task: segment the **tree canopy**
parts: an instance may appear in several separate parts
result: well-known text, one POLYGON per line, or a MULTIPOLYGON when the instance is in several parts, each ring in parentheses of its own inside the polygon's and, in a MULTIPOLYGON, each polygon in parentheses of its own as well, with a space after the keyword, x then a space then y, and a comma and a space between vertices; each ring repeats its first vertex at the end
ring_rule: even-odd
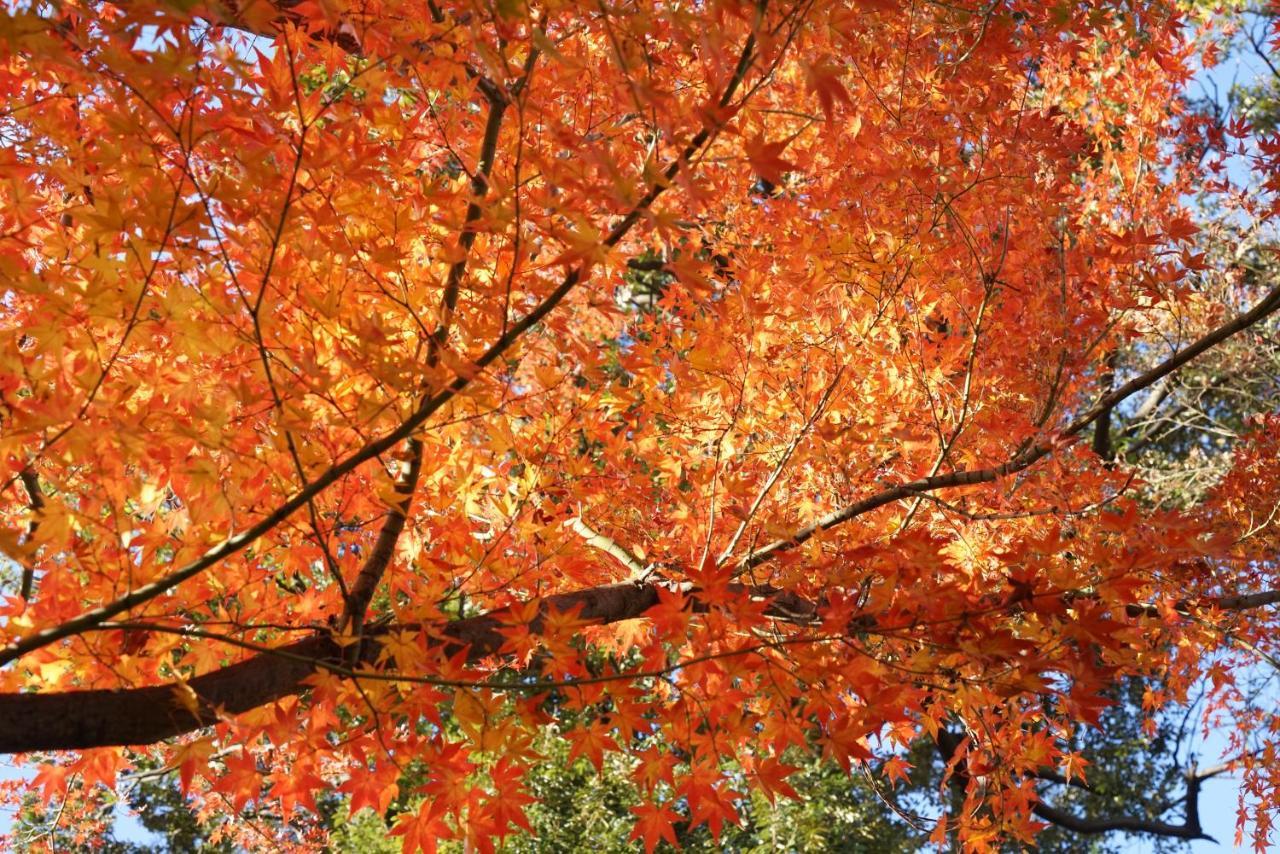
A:
POLYGON ((0 544, 11 565, 0 609, 0 751, 35 755, 35 789, 74 843, 102 833, 101 800, 123 778, 169 771, 231 842, 252 849, 318 849, 334 831, 326 799, 389 816, 406 851, 453 841, 490 851, 552 800, 543 754, 620 774, 625 838, 646 847, 719 839, 810 776, 864 773, 887 807, 921 762, 937 762, 944 809, 889 832, 978 851, 1031 842, 1041 829, 1200 838, 1199 786, 1221 769, 1148 765, 1177 784, 1177 802, 1155 812, 1075 806, 1092 784, 1083 750, 1117 704, 1152 738, 1178 705, 1202 703, 1236 729, 1229 766, 1245 776, 1240 828, 1264 849, 1280 797, 1279 712, 1256 694, 1256 667, 1280 668, 1277 547, 1280 429, 1272 371, 1280 140, 1190 103, 1188 81, 1217 54, 1213 12, 1164 1, 950 3, 836 0, 524 2, 520 0, 14 0, 0 23, 0 544))

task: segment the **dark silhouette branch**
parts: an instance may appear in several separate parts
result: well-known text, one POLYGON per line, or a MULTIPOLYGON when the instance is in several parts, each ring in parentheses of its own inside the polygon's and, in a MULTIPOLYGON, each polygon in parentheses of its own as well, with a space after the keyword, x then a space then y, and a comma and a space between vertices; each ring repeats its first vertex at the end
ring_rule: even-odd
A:
MULTIPOLYGON (((219 722, 224 716, 242 713, 305 690, 305 679, 327 663, 344 668, 352 663, 340 645, 328 634, 307 637, 210 673, 190 678, 184 685, 172 684, 123 690, 98 690, 0 695, 0 753, 89 748, 102 746, 152 743, 219 722)), ((638 616, 658 602, 656 585, 618 584, 547 597, 530 629, 537 632, 546 613, 581 608, 581 618, 605 624, 638 616)), ((450 658, 465 648, 468 662, 477 662, 498 652, 506 641, 503 610, 442 625, 431 643, 450 658)), ((381 650, 380 637, 405 627, 391 626, 370 633, 359 654, 366 664, 376 660, 381 650)))
MULTIPOLYGON (((1053 806, 1041 800, 1032 806, 1032 814, 1053 824, 1082 835, 1096 835, 1117 831, 1191 840, 1197 839, 1216 840, 1203 832, 1198 809, 1201 783, 1210 775, 1198 774, 1193 767, 1184 776, 1186 791, 1184 798, 1185 819, 1183 824, 1177 825, 1152 819, 1129 816, 1097 818, 1083 818, 1067 811, 1053 806)), ((944 727, 939 729, 935 743, 944 765, 950 765, 965 737, 944 727)), ((969 774, 962 761, 954 766, 950 782, 953 790, 962 793, 969 780, 969 774)), ((1029 776, 1047 781, 1089 789, 1083 782, 1071 781, 1051 771, 1042 771, 1029 776)))
MULTIPOLYGON (((319 668, 346 674, 354 662, 373 666, 383 651, 380 639, 393 632, 420 630, 419 626, 389 625, 369 632, 355 660, 331 635, 315 635, 259 653, 246 660, 178 683, 129 689, 0 694, 0 753, 73 749, 153 743, 214 724, 223 719, 305 691, 307 678, 319 668)), ((660 583, 620 582, 546 597, 527 628, 532 634, 542 634, 547 614, 570 611, 589 624, 610 624, 638 617, 659 603, 660 583)), ((428 646, 451 658, 464 651, 469 664, 500 654, 507 639, 504 630, 515 623, 507 609, 443 624, 428 633, 428 646)), ((788 623, 809 624, 817 618, 817 606, 789 592, 736 585, 731 590, 767 603, 765 614, 788 623)), ((688 584, 671 586, 691 595, 690 607, 696 612, 708 610, 688 584)))
MULTIPOLYGON (((128 689, 0 694, 0 753, 6 753, 152 743, 219 722, 221 716, 238 714, 305 691, 307 677, 320 668, 346 676, 354 662, 372 666, 383 652, 380 639, 394 632, 422 630, 422 626, 386 625, 369 632, 354 659, 329 635, 315 635, 255 654, 245 661, 177 683, 128 689)), ((659 602, 659 590, 666 589, 688 594, 690 610, 698 614, 709 609, 690 584, 655 581, 640 583, 629 581, 547 596, 527 630, 541 635, 547 613, 574 612, 586 623, 604 625, 641 617, 659 602)), ((507 639, 504 629, 514 624, 507 608, 445 624, 427 632, 430 647, 452 657, 465 650, 469 664, 500 654, 507 639)), ((765 616, 798 626, 819 623, 820 604, 783 589, 732 584, 729 592, 764 603, 765 616)), ((1280 602, 1280 591, 1219 599, 1213 604, 1239 610, 1280 602)), ((849 631, 873 630, 875 622, 864 615, 851 622, 849 631)), ((234 645, 257 647, 227 638, 219 640, 234 645)))
MULTIPOLYGON (((1093 452, 1100 458, 1109 462, 1114 460, 1115 456, 1111 433, 1112 429, 1112 422, 1113 404, 1103 409, 1099 414, 1094 424, 1094 432, 1092 446, 1093 452)), ((1100 378, 1100 383, 1103 389, 1104 397, 1114 386, 1115 370, 1118 359, 1118 351, 1113 351, 1107 358, 1105 362, 1105 369, 1100 378)))
MULTIPOLYGON (((28 496, 29 507, 33 515, 27 527, 26 537, 29 542, 36 533, 40 523, 40 515, 45 505, 45 500, 39 485, 38 478, 32 466, 27 464, 20 472, 19 476, 28 496)), ((34 579, 34 568, 29 565, 24 565, 22 570, 20 594, 24 601, 30 601, 34 579)))
MULTIPOLYGON (((1280 603, 1280 589, 1246 594, 1242 594, 1195 600, 1191 599, 1182 599, 1173 603, 1172 608, 1175 612, 1188 616, 1197 608, 1215 608, 1225 611, 1246 611, 1280 603)), ((1159 617, 1162 613, 1160 607, 1154 604, 1129 604, 1125 609, 1127 616, 1134 618, 1145 616, 1150 617, 1159 617)))
POLYGON ((1186 776, 1185 813, 1184 824, 1177 825, 1157 820, 1130 816, 1121 816, 1092 819, 1083 818, 1040 801, 1032 807, 1032 811, 1037 817, 1076 833, 1084 835, 1095 835, 1117 831, 1191 840, 1202 839, 1217 842, 1214 838, 1203 831, 1199 815, 1199 793, 1203 778, 1189 772, 1186 776))
POLYGON ((632 258, 627 260, 627 268, 640 272, 669 272, 668 261, 661 258, 646 259, 642 258, 632 258))

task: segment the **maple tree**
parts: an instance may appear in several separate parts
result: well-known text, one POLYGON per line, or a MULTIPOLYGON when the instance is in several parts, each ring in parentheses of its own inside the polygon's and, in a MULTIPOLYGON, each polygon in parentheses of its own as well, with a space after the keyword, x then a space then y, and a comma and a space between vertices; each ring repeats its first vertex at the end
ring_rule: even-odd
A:
POLYGON ((1040 798, 1039 780, 1088 778, 1072 734, 1102 720, 1107 690, 1135 677, 1157 680, 1142 701, 1155 712, 1208 678, 1220 709, 1264 739, 1239 749, 1254 843, 1266 846, 1280 782, 1272 766, 1280 717, 1245 700, 1241 675, 1253 660, 1274 661, 1279 420, 1264 399, 1226 474, 1173 508, 1144 501, 1132 461, 1116 457, 1112 427, 1146 394, 1280 309, 1280 290, 1231 278, 1198 244, 1187 195, 1209 189, 1265 230, 1278 213, 1280 143, 1263 136, 1245 151, 1257 192, 1235 193, 1218 160, 1185 152, 1230 149, 1250 131, 1184 110, 1178 97, 1203 53, 1190 19, 1168 2, 919 4, 864 0, 741 3, 149 2, 10 3, 2 27, 0 390, 0 549, 20 567, 0 609, 0 751, 42 754, 32 788, 68 809, 67 828, 94 834, 92 800, 142 760, 173 770, 210 813, 269 809, 282 821, 232 825, 245 847, 319 847, 316 797, 333 789, 378 812, 413 794, 395 829, 409 851, 460 838, 485 851, 522 826, 542 728, 560 725, 575 759, 634 758, 636 838, 652 850, 679 820, 719 836, 752 788, 770 799, 790 794, 788 751, 811 750, 849 770, 874 760, 889 788, 908 771, 903 751, 923 737, 936 743, 958 803, 931 832, 977 850, 1031 837, 1046 822, 1087 833, 1119 828, 1194 839, 1199 778, 1188 777, 1183 825, 1124 815, 1087 821, 1040 798))

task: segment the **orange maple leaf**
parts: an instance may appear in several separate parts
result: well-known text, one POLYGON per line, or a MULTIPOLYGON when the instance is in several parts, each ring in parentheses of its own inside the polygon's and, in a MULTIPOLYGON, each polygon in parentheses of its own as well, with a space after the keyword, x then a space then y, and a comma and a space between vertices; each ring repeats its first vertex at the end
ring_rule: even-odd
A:
POLYGON ((664 840, 676 848, 680 848, 674 828, 675 823, 682 820, 681 816, 672 809, 669 804, 657 804, 649 803, 633 807, 631 811, 638 817, 629 839, 641 841, 647 854, 652 854, 659 841, 664 840))

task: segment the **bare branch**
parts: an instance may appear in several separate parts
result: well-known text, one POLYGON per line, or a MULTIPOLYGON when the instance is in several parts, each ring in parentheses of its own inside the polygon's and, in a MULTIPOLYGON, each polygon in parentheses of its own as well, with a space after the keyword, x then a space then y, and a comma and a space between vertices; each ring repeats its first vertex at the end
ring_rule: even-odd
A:
POLYGON ((1190 773, 1186 778, 1185 819, 1183 824, 1176 825, 1156 820, 1130 816, 1122 816, 1093 819, 1082 818, 1041 801, 1033 806, 1032 810, 1035 815, 1051 823, 1080 834, 1094 835, 1117 831, 1191 840, 1198 839, 1218 841, 1203 831, 1199 815, 1199 793, 1203 778, 1190 773))
POLYGON ((580 516, 575 516, 566 524, 589 545, 608 554, 630 571, 632 580, 642 579, 646 572, 645 567, 633 556, 614 540, 596 531, 584 522, 580 516))

